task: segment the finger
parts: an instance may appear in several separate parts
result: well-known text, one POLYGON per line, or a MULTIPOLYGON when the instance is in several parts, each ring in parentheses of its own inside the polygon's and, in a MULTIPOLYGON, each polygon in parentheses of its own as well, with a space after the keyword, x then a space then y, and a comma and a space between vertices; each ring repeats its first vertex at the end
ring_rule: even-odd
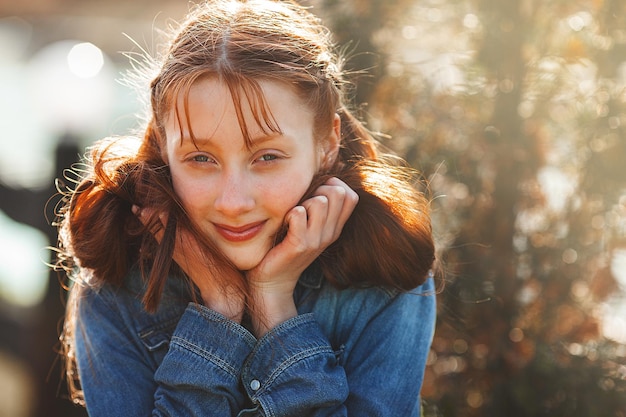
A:
POLYGON ((330 185, 323 185, 315 189, 314 196, 323 196, 327 198, 329 207, 328 210, 329 220, 335 222, 338 218, 343 208, 345 197, 346 199, 347 190, 340 186, 330 185))
POLYGON ((309 237, 316 240, 323 239, 323 234, 327 228, 328 222, 330 204, 329 199, 326 195, 320 194, 312 197, 303 202, 302 205, 306 210, 307 220, 307 230, 309 237), (315 239, 315 235, 319 237, 319 239, 315 239))
POLYGON ((133 213, 140 221, 150 232, 155 238, 159 242, 161 241, 168 218, 167 213, 160 213, 156 219, 155 217, 157 213, 153 208, 142 207, 144 208, 134 205, 130 208, 133 213))
POLYGON ((326 227, 326 238, 336 240, 339 236, 344 225, 352 213, 358 201, 358 195, 342 181, 336 178, 331 178, 323 185, 319 187, 314 194, 326 196, 329 202, 326 227))
POLYGON ((326 184, 335 187, 335 190, 341 189, 343 191, 339 193, 342 202, 340 215, 339 218, 339 222, 343 225, 347 220, 352 213, 357 204, 358 204, 359 198, 358 194, 344 182, 339 179, 335 177, 332 177, 327 180, 326 184))
POLYGON ((131 208, 132 213, 139 218, 140 218, 141 214, 141 208, 137 205, 133 204, 131 208))
POLYGON ((303 206, 296 206, 289 211, 285 217, 285 221, 288 227, 287 234, 283 241, 288 241, 290 245, 291 245, 302 250, 305 245, 308 226, 308 216, 306 208, 303 206))
POLYGON ((315 195, 310 200, 311 208, 306 211, 311 211, 311 216, 316 216, 316 222, 311 222, 312 227, 314 225, 311 230, 317 232, 320 240, 328 244, 335 239, 334 237, 337 233, 338 220, 342 209, 343 201, 342 190, 334 187, 326 186, 321 186, 315 191, 315 195), (316 201, 325 203, 325 207, 316 206, 316 201))

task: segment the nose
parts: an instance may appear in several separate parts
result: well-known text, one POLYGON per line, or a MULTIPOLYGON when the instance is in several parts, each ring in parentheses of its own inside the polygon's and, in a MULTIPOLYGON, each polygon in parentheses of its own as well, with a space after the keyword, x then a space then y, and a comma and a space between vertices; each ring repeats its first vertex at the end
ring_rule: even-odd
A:
POLYGON ((215 203, 215 209, 224 215, 232 218, 247 212, 253 209, 255 204, 255 200, 253 194, 253 187, 251 183, 251 179, 242 172, 236 171, 229 171, 222 174, 218 188, 215 203))

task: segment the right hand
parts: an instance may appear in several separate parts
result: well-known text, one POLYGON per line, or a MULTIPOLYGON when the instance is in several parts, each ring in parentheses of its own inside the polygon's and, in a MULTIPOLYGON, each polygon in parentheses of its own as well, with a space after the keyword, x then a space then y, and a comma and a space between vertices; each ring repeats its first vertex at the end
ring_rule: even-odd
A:
MULTIPOLYGON (((206 252, 189 231, 179 228, 176 232, 176 240, 174 248, 173 259, 198 288, 205 306, 240 324, 244 312, 245 302, 242 291, 231 283, 242 282, 241 273, 235 269, 219 267, 211 255, 206 252)), ((133 206, 132 211, 145 226, 154 213, 152 209, 144 207, 133 206)), ((167 213, 162 213, 158 216, 161 226, 152 232, 157 242, 161 241, 167 221, 167 213)))
POLYGON ((277 325, 297 315, 297 310, 293 297, 293 291, 301 274, 325 249, 339 238, 344 226, 358 203, 358 194, 342 181, 335 177, 331 177, 314 191, 312 196, 288 212, 285 217, 288 230, 284 239, 270 250, 256 267, 246 273, 251 292, 251 302, 256 308, 255 312, 260 314, 251 316, 254 333, 258 338, 277 325))

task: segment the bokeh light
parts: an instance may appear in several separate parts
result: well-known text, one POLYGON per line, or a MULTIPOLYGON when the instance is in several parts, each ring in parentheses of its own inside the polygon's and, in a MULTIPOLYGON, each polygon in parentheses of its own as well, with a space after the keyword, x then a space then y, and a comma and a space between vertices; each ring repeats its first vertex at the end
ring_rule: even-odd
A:
POLYGON ((67 56, 67 61, 70 71, 77 76, 81 78, 90 78, 96 76, 102 69, 104 65, 104 57, 102 51, 97 47, 91 43, 87 42, 83 42, 72 46, 67 56))
POLYGON ((92 132, 106 123, 113 104, 114 80, 117 75, 106 60, 101 50, 91 43, 68 40, 53 43, 43 48, 29 61, 28 68, 31 99, 47 128, 54 132, 63 132, 70 131, 75 133, 92 132))

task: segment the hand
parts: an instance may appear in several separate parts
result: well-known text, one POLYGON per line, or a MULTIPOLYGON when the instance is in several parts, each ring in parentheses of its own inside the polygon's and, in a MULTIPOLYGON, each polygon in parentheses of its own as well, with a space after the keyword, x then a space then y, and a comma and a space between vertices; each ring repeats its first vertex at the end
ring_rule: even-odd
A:
MULTIPOLYGON (((244 297, 242 291, 229 283, 235 283, 241 280, 240 272, 233 269, 226 270, 217 266, 211 255, 206 253, 191 233, 179 227, 176 232, 176 240, 174 248, 173 259, 198 288, 205 306, 236 322, 241 322, 244 309, 244 297)), ((154 213, 152 209, 133 206, 132 211, 144 225, 147 225, 154 213)), ((163 213, 158 216, 159 224, 152 231, 154 237, 160 242, 163 236, 165 226, 167 222, 167 214, 163 213)))
POLYGON ((345 224, 358 202, 358 195, 342 181, 333 177, 315 190, 312 197, 295 207, 286 214, 285 219, 288 229, 286 236, 280 243, 269 251, 258 266, 246 273, 252 296, 251 303, 255 310, 252 319, 255 334, 259 337, 275 326, 298 314, 293 299, 293 291, 300 275, 326 248, 338 239, 345 224))

